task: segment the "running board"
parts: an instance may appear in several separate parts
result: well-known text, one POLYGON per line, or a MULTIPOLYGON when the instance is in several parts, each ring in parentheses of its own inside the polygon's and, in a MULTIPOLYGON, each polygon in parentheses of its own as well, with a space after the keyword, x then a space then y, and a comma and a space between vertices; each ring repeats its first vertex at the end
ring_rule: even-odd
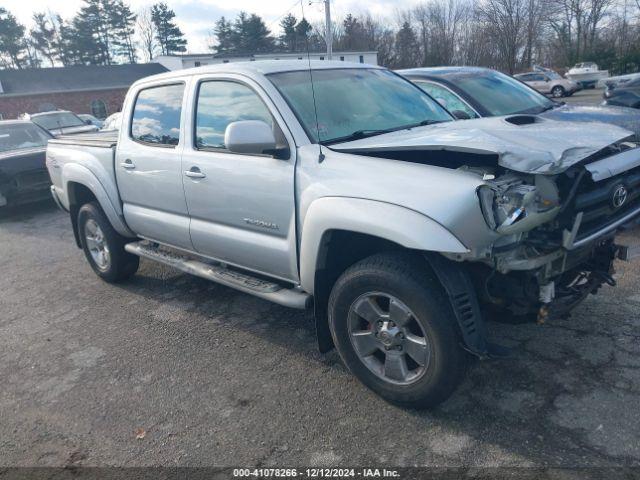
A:
POLYGON ((158 247, 142 242, 133 242, 125 245, 125 250, 130 253, 165 264, 182 271, 226 286, 290 308, 305 309, 311 305, 311 296, 305 292, 292 288, 286 288, 276 283, 249 275, 238 271, 229 269, 219 264, 206 263, 175 252, 163 247, 158 247))

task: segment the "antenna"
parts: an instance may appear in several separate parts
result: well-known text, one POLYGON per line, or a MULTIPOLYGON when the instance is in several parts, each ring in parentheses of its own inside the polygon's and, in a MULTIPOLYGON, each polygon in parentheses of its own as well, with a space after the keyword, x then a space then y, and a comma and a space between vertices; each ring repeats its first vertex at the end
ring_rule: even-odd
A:
MULTIPOLYGON (((308 63, 313 103, 317 136, 319 148, 320 154, 319 152, 318 162, 321 163, 324 161, 325 157, 322 151, 322 145, 320 142, 320 133, 319 128, 318 115, 315 92, 313 81, 313 77, 311 65, 310 52, 308 37, 305 33, 305 43, 307 54, 308 63)), ((305 20, 303 1, 305 0, 300 0, 301 7, 303 20, 305 20)))

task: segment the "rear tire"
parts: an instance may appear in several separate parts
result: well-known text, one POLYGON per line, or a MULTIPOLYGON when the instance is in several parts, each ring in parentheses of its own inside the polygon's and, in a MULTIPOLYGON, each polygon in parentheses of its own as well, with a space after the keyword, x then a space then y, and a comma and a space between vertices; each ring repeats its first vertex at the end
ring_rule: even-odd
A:
POLYGON ((128 240, 116 232, 100 207, 95 201, 82 206, 78 213, 78 231, 82 247, 89 264, 98 276, 109 283, 116 283, 124 280, 135 274, 139 266, 139 257, 128 253, 123 249, 128 240))
POLYGON ((403 253, 385 253, 369 257, 352 266, 341 275, 332 289, 328 307, 330 328, 337 349, 348 369, 366 386, 391 403, 411 408, 429 408, 440 404, 452 394, 464 376, 467 354, 461 347, 455 319, 450 303, 441 285, 420 257, 403 253))

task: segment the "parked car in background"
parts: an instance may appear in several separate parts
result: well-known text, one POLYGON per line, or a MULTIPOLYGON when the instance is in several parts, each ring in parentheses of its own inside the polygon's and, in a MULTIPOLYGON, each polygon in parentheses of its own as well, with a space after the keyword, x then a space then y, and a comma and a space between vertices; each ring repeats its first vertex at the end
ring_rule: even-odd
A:
POLYGON ((89 125, 93 125, 100 129, 103 127, 104 121, 99 119, 94 116, 90 114, 78 114, 78 117, 82 119, 85 123, 89 125))
POLYGON ((636 109, 640 109, 640 78, 635 78, 624 83, 616 85, 614 84, 607 85, 607 88, 603 94, 606 106, 607 105, 628 107, 636 109))
POLYGON ((514 77, 528 85, 541 93, 550 95, 555 98, 570 96, 577 91, 581 89, 580 85, 576 82, 564 78, 555 72, 549 71, 544 72, 531 72, 514 75, 514 77))
POLYGON ((125 98, 120 130, 50 140, 46 156, 57 204, 69 213, 76 243, 97 275, 107 282, 120 282, 137 272, 140 256, 292 308, 314 307, 320 351, 336 346, 348 369, 370 388, 391 402, 410 407, 430 407, 446 400, 463 377, 468 354, 484 358, 505 354, 487 338, 484 316, 488 310, 540 320, 560 318, 605 283, 615 283, 611 276, 614 259, 630 252, 614 240, 617 230, 640 216, 640 149, 628 139, 634 134, 620 127, 562 122, 526 115, 458 121, 419 87, 381 67, 345 62, 283 60, 233 63, 170 72, 134 82, 125 98))
POLYGON ((64 134, 65 135, 94 132, 99 130, 95 125, 89 125, 75 113, 68 111, 59 110, 28 115, 24 117, 30 120, 42 127, 48 130, 51 134, 55 136, 64 134))
POLYGON ((535 114, 545 118, 562 121, 583 122, 600 122, 620 126, 636 133, 636 138, 640 140, 640 111, 629 108, 601 106, 586 106, 570 105, 551 100, 523 83, 509 76, 491 69, 476 67, 440 67, 403 70, 398 72, 415 83, 437 100, 458 118, 471 118, 500 116, 518 114, 535 114))
POLYGON ((45 156, 47 143, 53 136, 47 131, 32 122, 24 120, 8 120, 0 122, 0 207, 9 206, 45 199, 50 196, 49 188, 51 184, 45 163, 45 156))
POLYGON ((117 112, 108 116, 104 121, 101 130, 108 131, 114 130, 118 130, 120 126, 121 118, 121 112, 117 112))

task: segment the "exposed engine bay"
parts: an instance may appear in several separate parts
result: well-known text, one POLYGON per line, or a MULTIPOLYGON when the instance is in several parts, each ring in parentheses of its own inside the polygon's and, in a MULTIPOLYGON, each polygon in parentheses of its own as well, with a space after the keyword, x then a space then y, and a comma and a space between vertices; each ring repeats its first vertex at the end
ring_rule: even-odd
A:
MULTIPOLYGON (((525 174, 491 168, 459 167, 484 178, 485 184, 477 190, 482 211, 487 223, 499 236, 492 246, 490 255, 477 259, 486 266, 473 268, 477 289, 485 303, 503 307, 515 315, 526 318, 535 315, 539 321, 544 321, 549 315, 564 316, 590 293, 596 293, 603 284, 615 285, 613 263, 616 258, 623 254, 614 242, 614 236, 617 229, 640 214, 640 165, 618 173, 610 170, 611 176, 596 172, 588 166, 607 159, 612 155, 629 152, 640 158, 640 151, 635 143, 625 142, 598 153, 583 164, 575 165, 557 175, 525 174)), ((610 164, 623 162, 623 158, 614 158, 610 164)))
POLYGON ((590 293, 596 293, 603 284, 615 285, 613 263, 618 256, 628 255, 614 241, 615 231, 640 217, 640 146, 634 142, 623 139, 582 159, 565 164, 565 168, 544 168, 541 173, 505 168, 500 156, 466 151, 432 150, 366 150, 367 155, 457 169, 478 177, 484 183, 477 190, 479 204, 487 226, 496 234, 493 243, 483 248, 475 248, 465 255, 444 255, 453 260, 467 262, 483 304, 497 307, 521 318, 536 318, 542 322, 549 316, 563 316, 590 293))

